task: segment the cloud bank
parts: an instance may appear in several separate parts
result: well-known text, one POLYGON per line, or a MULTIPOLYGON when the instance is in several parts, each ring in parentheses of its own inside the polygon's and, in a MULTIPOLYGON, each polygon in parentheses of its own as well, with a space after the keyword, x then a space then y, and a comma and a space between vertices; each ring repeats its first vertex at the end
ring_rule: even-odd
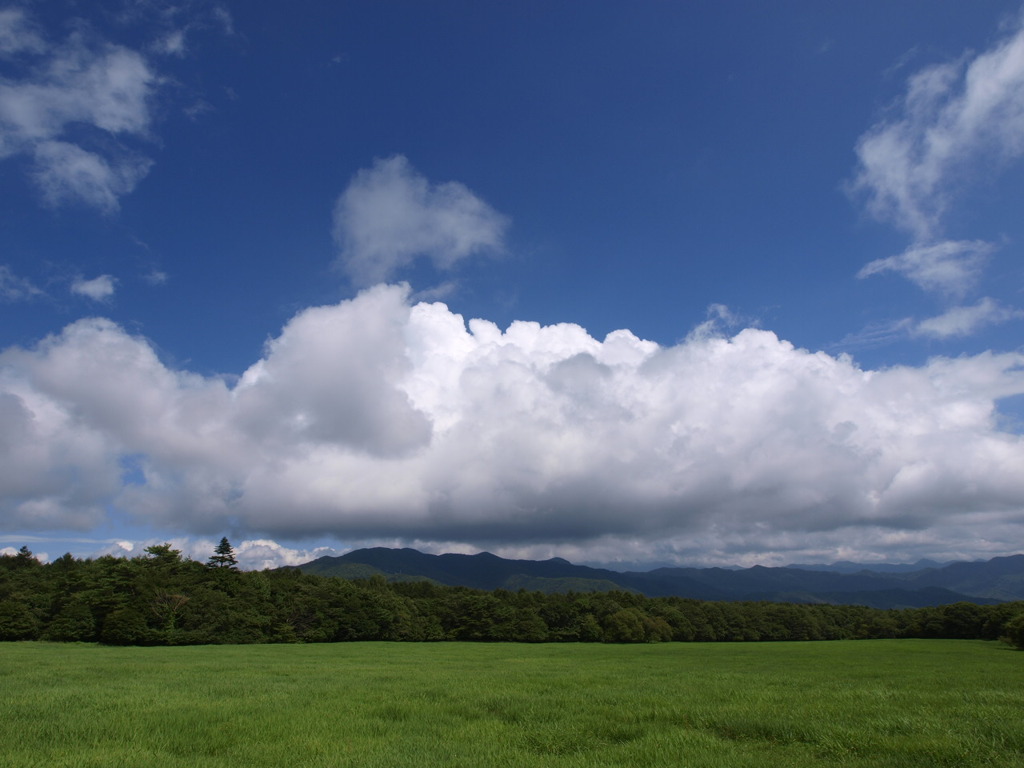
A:
POLYGON ((1024 354, 1007 354, 933 360, 926 365, 865 372, 850 359, 798 349, 767 331, 747 328, 729 338, 705 332, 672 347, 659 346, 622 329, 598 341, 579 326, 516 322, 503 331, 486 320, 465 321, 441 303, 411 303, 407 287, 381 284, 337 305, 311 308, 297 314, 267 346, 264 355, 234 383, 166 367, 148 342, 103 319, 80 320, 33 347, 0 352, 0 509, 5 530, 88 528, 118 509, 148 526, 208 537, 227 529, 270 540, 333 535, 340 541, 445 542, 447 547, 487 547, 523 556, 556 552, 579 559, 735 561, 737 552, 764 562, 823 552, 976 555, 1016 551, 1024 528, 1024 438, 999 430, 998 400, 1024 393, 1024 354))

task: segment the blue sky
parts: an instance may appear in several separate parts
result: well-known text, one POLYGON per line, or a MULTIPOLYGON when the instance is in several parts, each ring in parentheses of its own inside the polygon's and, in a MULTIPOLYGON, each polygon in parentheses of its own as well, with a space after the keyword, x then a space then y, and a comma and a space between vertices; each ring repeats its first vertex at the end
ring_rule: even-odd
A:
POLYGON ((1018 2, 373 3, 46 2, 0 4, 0 549, 27 544, 40 555, 127 553, 166 539, 200 559, 226 534, 253 568, 371 544, 611 563, 725 564, 978 558, 1018 552, 1024 527, 1024 296, 1024 216, 1024 13, 1018 2))

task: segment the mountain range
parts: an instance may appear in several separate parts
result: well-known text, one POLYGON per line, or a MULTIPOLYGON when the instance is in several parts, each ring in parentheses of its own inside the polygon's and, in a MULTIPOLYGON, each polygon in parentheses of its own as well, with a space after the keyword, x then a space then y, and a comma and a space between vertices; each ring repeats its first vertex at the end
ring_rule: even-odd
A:
POLYGON ((882 566, 882 571, 864 567, 854 571, 848 563, 831 566, 798 565, 782 567, 755 566, 741 569, 664 567, 645 572, 633 571, 622 572, 573 564, 559 557, 541 561, 507 559, 485 552, 474 555, 455 554, 429 555, 413 549, 366 548, 335 557, 323 557, 297 567, 305 573, 354 579, 378 576, 394 581, 426 580, 445 585, 488 590, 500 589, 551 592, 632 591, 652 597, 669 596, 718 601, 758 601, 860 605, 886 609, 932 606, 964 601, 983 605, 1024 599, 1024 553, 980 562, 955 562, 942 565, 922 561, 920 569, 882 566))

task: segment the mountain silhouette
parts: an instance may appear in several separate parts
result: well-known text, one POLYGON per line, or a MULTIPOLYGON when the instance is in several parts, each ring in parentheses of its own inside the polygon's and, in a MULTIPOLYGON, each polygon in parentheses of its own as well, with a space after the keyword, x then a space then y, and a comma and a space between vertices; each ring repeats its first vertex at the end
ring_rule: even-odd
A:
POLYGON ((396 549, 378 547, 357 550, 338 557, 323 557, 297 567, 306 573, 347 578, 380 576, 392 581, 429 580, 440 584, 485 590, 506 589, 550 592, 631 591, 653 597, 674 596, 704 600, 854 604, 882 608, 920 607, 965 602, 985 604, 1024 599, 1024 555, 994 558, 983 562, 956 562, 936 567, 928 565, 917 570, 853 568, 844 563, 842 569, 815 570, 813 566, 730 568, 694 568, 664 567, 644 572, 632 571, 622 572, 573 564, 559 557, 541 561, 505 559, 490 553, 431 555, 410 548, 396 549))

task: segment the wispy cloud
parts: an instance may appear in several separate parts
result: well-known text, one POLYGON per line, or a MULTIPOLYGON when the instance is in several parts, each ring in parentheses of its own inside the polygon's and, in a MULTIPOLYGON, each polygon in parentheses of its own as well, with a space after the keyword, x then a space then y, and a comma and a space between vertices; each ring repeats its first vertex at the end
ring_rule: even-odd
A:
POLYGON ((182 29, 176 29, 168 32, 159 38, 153 45, 154 50, 165 55, 179 56, 184 56, 186 52, 186 30, 182 29))
POLYGON ((334 236, 341 249, 339 264, 361 286, 389 279, 420 257, 428 258, 438 270, 447 270, 471 255, 503 251, 503 235, 509 221, 459 182, 432 183, 415 171, 406 158, 400 155, 375 162, 371 168, 359 171, 336 203, 334 210, 334 236))
POLYGON ((124 153, 116 159, 85 150, 74 144, 56 141, 45 141, 35 145, 33 154, 36 164, 32 176, 45 201, 55 207, 69 203, 84 203, 107 213, 118 211, 120 197, 131 192, 148 171, 152 163, 149 159, 124 153))
POLYGON ((189 37, 203 29, 233 35, 233 23, 229 12, 220 3, 124 3, 113 13, 122 28, 134 27, 141 37, 151 37, 151 43, 128 47, 104 40, 84 18, 66 19, 70 33, 60 39, 44 30, 31 13, 32 5, 0 9, 0 59, 4 60, 6 76, 0 78, 0 160, 17 156, 28 160, 29 174, 44 203, 52 206, 87 205, 109 215, 117 211, 121 200, 145 178, 151 167, 152 129, 158 96, 167 91, 174 79, 161 75, 155 67, 161 56, 184 57, 189 51, 189 37))
POLYGON ((17 76, 0 79, 0 158, 20 155, 32 160, 31 175, 46 202, 54 206, 78 202, 109 213, 117 210, 120 197, 132 191, 149 170, 151 161, 125 145, 125 139, 148 139, 152 115, 152 101, 161 81, 145 58, 136 51, 96 39, 78 30, 61 42, 51 42, 36 31, 22 9, 8 9, 0 13, 0 50, 12 60, 17 76))
POLYGON ((912 246, 899 255, 872 261, 860 270, 858 277, 863 278, 889 271, 902 274, 924 290, 938 292, 951 297, 961 297, 971 290, 977 282, 988 258, 995 250, 995 245, 984 241, 944 241, 939 243, 912 246))
POLYGON ((158 30, 149 48, 154 53, 167 56, 182 57, 189 53, 192 38, 201 32, 211 30, 227 36, 234 35, 234 23, 230 12, 220 3, 201 1, 176 4, 163 4, 159 6, 141 3, 126 8, 121 18, 126 22, 141 20, 147 22, 158 30))
POLYGON ((380 285, 340 304, 306 309, 295 316, 236 384, 165 367, 149 343, 104 320, 82 320, 34 347, 0 352, 0 508, 5 527, 38 531, 92 525, 115 507, 143 524, 212 536, 214 531, 239 530, 247 537, 292 540, 327 534, 354 540, 397 539, 527 548, 559 547, 686 552, 778 551, 856 541, 867 547, 899 532, 960 530, 982 514, 994 540, 976 546, 1014 548, 1024 531, 1018 512, 1024 505, 1024 438, 998 430, 998 399, 1024 393, 1024 355, 1006 354, 932 360, 924 366, 862 371, 850 359, 798 349, 765 330, 745 329, 730 338, 704 334, 664 348, 621 329, 598 341, 578 326, 516 322, 504 330, 485 320, 465 321, 442 304, 410 304, 406 288, 380 285), (125 456, 135 457, 130 481, 123 472, 125 456))
POLYGON ((43 291, 38 288, 29 280, 18 276, 6 265, 0 265, 0 301, 13 302, 43 296, 43 291))
POLYGON ((77 278, 72 284, 70 289, 72 293, 84 296, 96 301, 105 301, 110 299, 116 291, 116 279, 110 275, 102 275, 89 280, 82 278, 77 278))
POLYGON ((914 334, 939 338, 962 337, 971 335, 979 329, 988 326, 1000 324, 1017 319, 1024 318, 1024 311, 1006 307, 991 298, 986 297, 973 306, 957 306, 936 317, 930 318, 919 322, 914 329, 914 334))
POLYGON ((743 321, 724 304, 715 303, 708 306, 706 313, 706 320, 696 326, 688 335, 688 340, 700 340, 718 336, 724 336, 728 330, 735 330, 741 327, 743 321))
POLYGON ((894 116, 878 123, 860 138, 856 148, 859 164, 852 188, 866 196, 869 210, 881 219, 892 222, 911 233, 916 241, 927 242, 939 240, 943 217, 961 185, 975 180, 983 171, 1019 158, 1024 151, 1024 30, 1018 26, 1012 34, 998 41, 989 51, 954 62, 929 66, 909 78, 905 95, 893 110, 894 116))
POLYGON ((46 48, 46 43, 40 33, 22 8, 14 7, 0 9, 0 56, 8 57, 14 54, 29 53, 42 53, 46 48))
MULTIPOLYGON (((858 274, 862 278, 890 271, 904 275, 922 289, 938 293, 947 301, 960 301, 974 289, 996 245, 980 240, 951 240, 943 234, 948 211, 966 187, 1019 159, 1024 152, 1024 29, 1018 21, 1013 30, 980 54, 966 54, 957 61, 927 66, 909 77, 905 93, 885 118, 861 136, 856 147, 858 166, 850 191, 865 198, 868 210, 879 219, 893 224, 911 234, 912 243, 902 254, 871 261, 858 274)), ((1013 310, 996 311, 984 302, 974 307, 951 307, 943 316, 920 322, 915 334, 947 337, 967 334, 978 328, 1015 317, 1013 310)))
POLYGON ((842 352, 854 349, 869 349, 884 346, 906 338, 911 332, 914 326, 914 319, 908 317, 877 322, 870 324, 854 333, 847 334, 837 343, 833 345, 832 349, 842 352))

